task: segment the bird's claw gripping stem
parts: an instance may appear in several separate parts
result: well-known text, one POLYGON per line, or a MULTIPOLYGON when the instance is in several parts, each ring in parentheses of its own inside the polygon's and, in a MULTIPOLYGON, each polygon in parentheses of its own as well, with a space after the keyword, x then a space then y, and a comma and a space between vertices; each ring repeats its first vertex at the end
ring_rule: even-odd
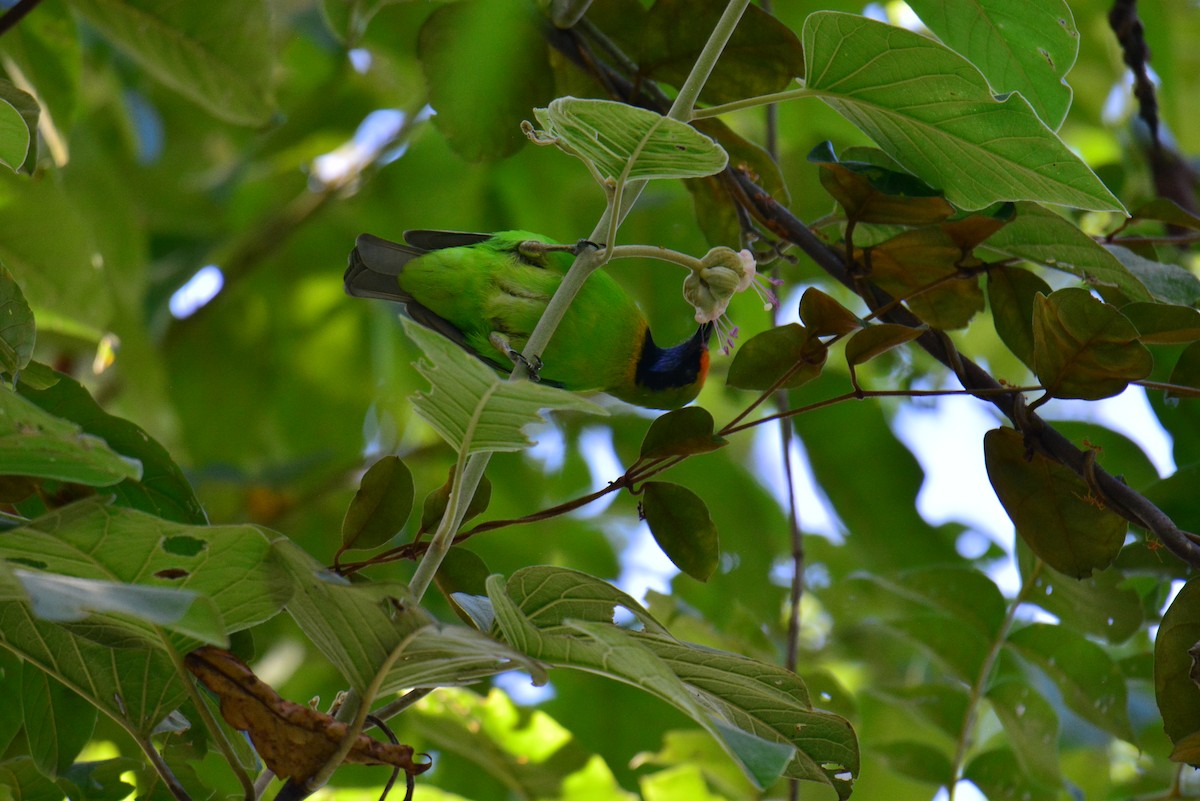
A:
POLYGON ((535 382, 540 380, 540 371, 544 365, 540 357, 534 356, 532 360, 528 359, 520 352, 512 347, 506 336, 499 332, 492 332, 489 336, 489 340, 494 347, 503 353, 515 364, 523 364, 527 371, 529 379, 535 382))

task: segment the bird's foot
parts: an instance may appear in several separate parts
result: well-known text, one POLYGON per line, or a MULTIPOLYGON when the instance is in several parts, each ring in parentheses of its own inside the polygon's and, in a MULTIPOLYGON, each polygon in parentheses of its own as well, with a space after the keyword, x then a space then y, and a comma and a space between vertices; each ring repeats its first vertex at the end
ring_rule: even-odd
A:
POLYGON ((599 250, 605 246, 586 239, 582 239, 573 244, 547 243, 535 240, 525 240, 519 243, 517 247, 518 253, 525 258, 536 260, 544 254, 551 252, 568 252, 575 256, 579 256, 587 250, 599 250))
POLYGON ((521 352, 512 347, 506 336, 499 332, 492 332, 489 336, 489 340, 494 347, 503 353, 515 364, 522 364, 527 371, 529 379, 535 382, 540 381, 540 371, 544 365, 540 357, 536 356, 528 360, 521 352))

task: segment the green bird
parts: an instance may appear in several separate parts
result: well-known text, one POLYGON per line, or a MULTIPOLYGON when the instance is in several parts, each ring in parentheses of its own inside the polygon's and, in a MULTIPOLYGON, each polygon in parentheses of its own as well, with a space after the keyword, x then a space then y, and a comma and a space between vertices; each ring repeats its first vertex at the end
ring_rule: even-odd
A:
MULTIPOLYGON (((508 231, 491 234, 422 230, 404 232, 405 245, 366 234, 358 236, 345 276, 346 292, 353 296, 385 299, 403 304, 411 319, 445 336, 496 369, 505 373, 520 356, 529 336, 573 261, 573 249, 527 231, 508 231)), ((675 409, 695 399, 704 382, 709 364, 708 343, 713 330, 713 323, 703 323, 689 339, 670 348, 656 346, 645 317, 632 298, 606 272, 598 271, 587 279, 563 318, 534 372, 540 381, 577 392, 603 391, 631 404, 656 409, 675 409)))

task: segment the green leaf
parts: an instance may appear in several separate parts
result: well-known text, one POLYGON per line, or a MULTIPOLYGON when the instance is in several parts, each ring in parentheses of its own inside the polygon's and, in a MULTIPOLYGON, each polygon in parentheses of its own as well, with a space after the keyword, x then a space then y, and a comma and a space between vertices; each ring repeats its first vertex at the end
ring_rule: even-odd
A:
POLYGON ((673 483, 653 481, 644 483, 641 499, 641 510, 658 545, 677 567, 690 576, 700 581, 706 581, 716 568, 720 557, 718 534, 703 500, 689 489, 673 483))
MULTIPOLYGON (((79 96, 83 57, 77 20, 64 4, 43 6, 43 13, 27 16, 13 29, 7 32, 4 38, 5 55, 12 60, 7 70, 15 75, 14 67, 37 92, 37 100, 42 108, 38 123, 59 134, 70 131, 75 120, 79 96)), ((32 167, 35 161, 27 157, 26 164, 32 167)))
MULTIPOLYGON (((1200 342, 1194 342, 1183 349, 1178 358, 1173 368, 1168 383, 1178 386, 1200 390, 1200 342)), ((1170 398, 1189 397, 1186 393, 1179 391, 1168 391, 1165 397, 1170 398)))
POLYGON ((149 74, 224 121, 244 125, 262 125, 274 111, 272 93, 274 49, 269 40, 272 28, 269 5, 261 0, 215 0, 199 5, 183 3, 164 4, 153 0, 72 0, 71 6, 122 48, 149 74))
POLYGON ((939 39, 979 68, 995 92, 1020 92, 1031 104, 1043 121, 1055 131, 1060 127, 1071 104, 1072 91, 1064 78, 1077 59, 1080 36, 1066 0, 975 0, 965 3, 942 0, 914 0, 909 4, 939 39))
POLYGON ((1140 341, 1145 344, 1173 344, 1188 343, 1200 340, 1200 312, 1190 307, 1162 303, 1134 302, 1121 307, 1120 311, 1137 329, 1140 341))
POLYGON ((1007 645, 1044 672, 1057 686, 1067 707, 1101 729, 1128 742, 1135 742, 1134 733, 1127 713, 1127 693, 1124 676, 1105 650, 1066 626, 1033 623, 1009 634, 1007 645))
POLYGON ((64 794, 61 788, 39 771, 33 759, 27 756, 20 756, 0 762, 0 793, 8 791, 9 797, 17 801, 62 801, 64 794))
POLYGON ((1200 229, 1200 217, 1184 209, 1173 199, 1159 197, 1147 201, 1129 213, 1131 218, 1161 221, 1167 224, 1194 230, 1200 229))
POLYGON ((989 431, 984 438, 985 465, 993 488, 1020 536, 1037 555, 1058 571, 1072 577, 1083 579, 1111 564, 1123 545, 1127 524, 1125 520, 1094 501, 1086 484, 1071 470, 1034 450, 1027 454, 1023 436, 1014 430, 1002 428, 989 431))
POLYGON ((720 145, 690 126, 648 110, 612 101, 564 97, 553 100, 547 108, 535 108, 534 113, 543 130, 536 135, 548 143, 554 143, 592 166, 603 179, 643 180, 702 177, 720 172, 727 164, 728 156, 720 145))
POLYGON ((809 287, 802 296, 799 311, 800 318, 812 336, 845 335, 864 327, 864 322, 852 312, 830 296, 815 287, 809 287))
POLYGON ((542 420, 541 410, 572 410, 601 415, 608 414, 603 408, 573 393, 528 381, 507 381, 444 337, 404 319, 405 331, 426 356, 416 364, 417 369, 432 385, 428 394, 418 393, 412 397, 413 408, 460 454, 522 450, 532 444, 521 431, 525 426, 542 420))
POLYGON ((427 18, 420 31, 417 50, 429 89, 429 103, 438 111, 433 120, 454 151, 469 162, 510 156, 526 143, 519 126, 533 108, 554 95, 554 82, 534 5, 503 0, 467 0, 442 6, 427 18))
MULTIPOLYGON (((718 104, 778 91, 786 88, 804 69, 803 54, 799 40, 789 28, 770 14, 751 4, 744 12, 700 94, 700 103, 718 104)), ((687 0, 656 0, 641 26, 634 56, 643 77, 681 86, 711 34, 725 6, 722 2, 687 0)))
POLYGON ((780 388, 794 388, 802 385, 819 376, 828 354, 828 348, 809 330, 797 323, 791 323, 759 333, 739 347, 729 368, 727 384, 736 388, 762 391, 771 388, 788 370, 793 372, 782 384, 780 388))
POLYGON ((117 504, 144 511, 178 523, 204 524, 207 516, 187 478, 162 445, 137 424, 109 414, 100 407, 85 388, 71 377, 50 370, 54 382, 39 388, 29 379, 33 368, 42 366, 34 362, 18 386, 18 393, 46 411, 80 426, 86 434, 100 437, 124 457, 135 459, 142 465, 140 477, 128 478, 115 485, 106 488, 105 492, 114 495, 117 504))
POLYGON ((1050 786, 1061 785, 1058 745, 1059 721, 1051 704, 1030 685, 1022 680, 1007 678, 994 683, 987 689, 986 696, 1004 727, 1010 745, 1024 774, 1035 781, 1050 786))
POLYGON ((820 179, 822 186, 842 207, 848 219, 868 223, 907 225, 924 225, 942 221, 955 213, 955 209, 942 197, 943 193, 910 174, 871 163, 842 160, 838 160, 831 143, 826 141, 809 152, 807 161, 821 165, 820 179))
MULTIPOLYGON (((716 141, 727 153, 730 163, 746 168, 757 177, 756 182, 776 200, 785 206, 790 204, 790 195, 779 165, 762 147, 744 138, 718 118, 705 118, 693 121, 693 127, 716 141)), ((710 246, 726 246, 739 241, 741 229, 736 206, 729 202, 729 193, 721 177, 716 175, 684 180, 685 186, 692 195, 697 223, 710 246)))
POLYGON ((963 724, 970 702, 965 686, 957 683, 930 683, 926 684, 882 687, 878 690, 885 698, 903 707, 907 712, 925 719, 952 738, 960 736, 963 724))
POLYGON ((1033 323, 1035 371, 1046 390, 1052 397, 1094 400, 1118 394, 1132 381, 1148 377, 1153 366, 1152 355, 1138 340, 1138 330, 1116 308, 1094 298, 1086 289, 1066 288, 1035 298, 1033 323))
POLYGON ((1113 644, 1125 642, 1140 629, 1143 618, 1142 606, 1139 594, 1127 585, 1124 574, 1114 566, 1094 573, 1083 580, 1065 576, 1037 559, 1022 539, 1017 541, 1018 563, 1023 580, 1028 581, 1031 573, 1033 582, 1027 601, 1058 617, 1062 625, 1088 635, 1101 637, 1113 644))
MULTIPOLYGON (((1104 247, 1134 276, 1146 287, 1154 298, 1164 303, 1191 306, 1200 300, 1200 279, 1187 269, 1177 264, 1157 262, 1143 257, 1132 251, 1118 245, 1109 244, 1104 247)), ((1141 299, 1132 296, 1132 300, 1141 299)))
POLYGON ((386 543, 402 529, 412 510, 415 491, 411 470, 396 456, 386 456, 375 462, 362 477, 359 488, 347 510, 342 526, 342 549, 371 549, 386 543))
POLYGON ((995 329, 1003 342, 1032 371, 1034 362, 1034 343, 1033 324, 1034 305, 1037 294, 1049 295, 1052 291, 1049 285, 1033 272, 1019 268, 999 266, 989 269, 987 275, 987 290, 995 329))
POLYGON ((1200 639, 1200 579, 1192 578, 1185 583, 1164 614, 1155 640, 1154 653, 1154 676, 1155 696, 1166 734, 1178 746, 1190 735, 1200 730, 1200 694, 1191 675, 1194 663, 1190 651, 1200 639))
POLYGON ((949 759, 942 750, 921 742, 903 740, 878 744, 871 747, 871 751, 879 755, 887 766, 898 773, 921 782, 937 785, 948 785, 954 782, 954 769, 949 759))
POLYGON ((36 163, 38 117, 40 110, 36 100, 29 94, 17 88, 7 80, 0 79, 0 162, 15 172, 32 173, 36 163))
POLYGON ((989 801, 1056 801, 1060 796, 1058 786, 1048 786, 1024 774, 1019 761, 1011 749, 1001 748, 979 753, 968 762, 963 772, 963 778, 972 782, 989 801))
POLYGON ((639 459, 656 459, 671 456, 685 456, 709 452, 727 444, 727 440, 714 434, 714 421, 710 412, 700 406, 690 406, 663 414, 654 420, 642 441, 639 459))
POLYGON ((539 664, 501 642, 469 627, 439 624, 409 598, 406 586, 388 583, 354 584, 332 573, 296 545, 283 539, 274 542, 275 553, 296 586, 286 608, 297 624, 356 691, 364 691, 396 649, 404 649, 380 684, 381 695, 404 689, 469 684, 511 670, 525 670, 540 683, 544 671, 539 664))
POLYGON ((1130 300, 1147 301, 1155 299, 1146 285, 1111 252, 1082 231, 1077 225, 1061 216, 1034 203, 1016 203, 1017 213, 1014 219, 986 240, 985 246, 1004 255, 1028 261, 1075 275, 1089 285, 1102 289, 1108 287, 1117 289, 1130 300))
POLYGON ((467 607, 466 599, 476 600, 486 597, 486 579, 491 573, 483 559, 471 551, 463 547, 452 547, 447 552, 441 563, 435 576, 435 580, 439 589, 448 600, 451 606, 460 619, 482 630, 488 630, 491 625, 491 619, 487 620, 485 625, 471 615, 474 610, 467 607))
POLYGON ((43 772, 51 776, 60 776, 68 770, 92 736, 98 713, 95 707, 46 673, 29 663, 24 663, 20 703, 24 720, 38 722, 25 728, 30 754, 43 772))
MULTIPOLYGON (((436 528, 444 515, 453 486, 457 465, 451 465, 447 481, 442 486, 428 494, 423 502, 420 532, 427 532, 436 528)), ((463 517, 464 523, 485 511, 490 503, 492 488, 490 481, 485 474, 481 479, 463 517)))
POLYGON ((914 340, 923 334, 925 330, 897 324, 885 323, 870 325, 855 333, 846 341, 845 354, 848 363, 853 366, 865 363, 888 351, 914 340))
POLYGON ((36 336, 36 330, 33 314, 21 291, 19 286, 10 273, 0 264, 0 375, 5 373, 14 377, 30 363, 36 336))
POLYGON ((79 426, 48 413, 5 387, 0 387, 0 464, 4 474, 54 479, 93 486, 107 486, 126 479, 140 479, 142 466, 137 460, 126 458, 115 452, 100 438, 84 433, 79 426))
POLYGON ((906 169, 946 193, 946 198, 960 209, 977 210, 1001 200, 1031 200, 1086 209, 1124 211, 1122 204, 1040 119, 1023 96, 1013 95, 999 102, 975 67, 951 50, 919 34, 851 14, 818 11, 807 18, 802 35, 806 61, 807 88, 865 132, 906 169))

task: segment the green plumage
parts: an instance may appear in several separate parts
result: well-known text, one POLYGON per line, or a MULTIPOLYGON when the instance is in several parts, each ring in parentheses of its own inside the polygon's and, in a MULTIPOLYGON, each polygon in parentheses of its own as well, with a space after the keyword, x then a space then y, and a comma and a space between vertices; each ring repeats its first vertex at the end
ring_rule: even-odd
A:
MULTIPOLYGON (((545 237, 520 230, 490 235, 432 231, 411 231, 404 234, 408 244, 393 243, 365 234, 359 237, 344 279, 350 295, 382 298, 403 303, 412 318, 449 338, 502 371, 511 369, 511 358, 494 344, 497 333, 517 351, 523 350, 529 335, 575 257, 567 251, 536 252, 519 246, 524 242, 555 244, 545 237)), ((541 380, 575 391, 604 391, 629 402, 654 408, 674 408, 690 401, 697 394, 706 374, 709 326, 702 326, 695 336, 675 348, 659 349, 650 338, 645 317, 629 295, 607 274, 599 270, 588 279, 565 315, 542 358, 541 380)))

